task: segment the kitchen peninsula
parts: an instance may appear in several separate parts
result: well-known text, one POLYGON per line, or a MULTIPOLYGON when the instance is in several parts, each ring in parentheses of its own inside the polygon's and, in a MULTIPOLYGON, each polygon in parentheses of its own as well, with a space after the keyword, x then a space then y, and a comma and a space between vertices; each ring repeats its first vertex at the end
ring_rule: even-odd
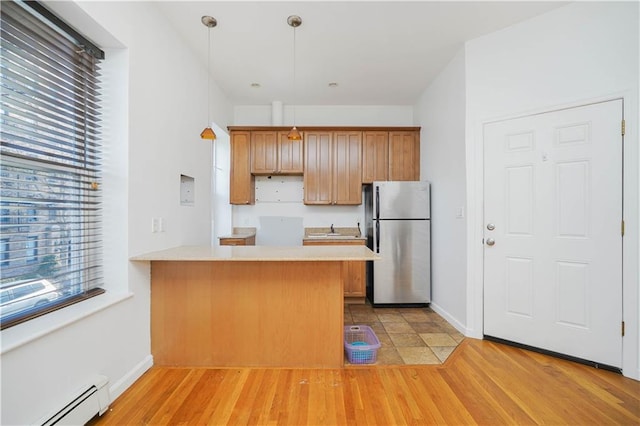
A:
POLYGON ((343 366, 343 282, 348 262, 376 260, 377 256, 365 246, 313 246, 291 247, 249 246, 185 246, 134 256, 132 261, 149 261, 151 269, 151 351, 156 365, 225 367, 252 366, 293 367, 323 367, 335 368, 343 366))

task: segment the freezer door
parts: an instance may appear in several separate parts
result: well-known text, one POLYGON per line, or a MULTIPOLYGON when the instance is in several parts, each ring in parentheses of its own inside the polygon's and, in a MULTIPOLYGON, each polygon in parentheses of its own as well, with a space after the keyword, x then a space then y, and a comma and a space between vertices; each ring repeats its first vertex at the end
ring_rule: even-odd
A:
POLYGON ((373 183, 373 205, 375 218, 389 219, 400 219, 404 218, 413 219, 430 219, 430 209, 429 182, 421 181, 417 182, 381 181, 373 183))
POLYGON ((381 259, 373 262, 373 304, 415 304, 430 303, 431 299, 430 270, 430 220, 378 220, 374 225, 375 252, 380 254, 381 259))

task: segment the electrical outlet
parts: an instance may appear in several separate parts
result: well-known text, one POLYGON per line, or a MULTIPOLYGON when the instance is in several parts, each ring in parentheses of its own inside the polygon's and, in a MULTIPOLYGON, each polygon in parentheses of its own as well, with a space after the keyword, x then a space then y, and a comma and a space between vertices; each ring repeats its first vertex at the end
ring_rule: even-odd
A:
POLYGON ((160 232, 161 222, 161 218, 157 218, 153 217, 151 221, 151 232, 154 233, 160 232))

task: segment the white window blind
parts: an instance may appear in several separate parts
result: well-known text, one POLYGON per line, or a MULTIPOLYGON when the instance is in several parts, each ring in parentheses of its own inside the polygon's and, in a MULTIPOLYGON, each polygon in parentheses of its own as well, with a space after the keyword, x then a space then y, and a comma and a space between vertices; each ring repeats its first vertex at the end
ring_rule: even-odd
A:
POLYGON ((4 328, 103 292, 101 216, 101 169, 99 60, 104 54, 84 38, 36 2, 3 1, 1 10, 0 105, 0 228, 2 245, 0 285, 0 327, 4 328))

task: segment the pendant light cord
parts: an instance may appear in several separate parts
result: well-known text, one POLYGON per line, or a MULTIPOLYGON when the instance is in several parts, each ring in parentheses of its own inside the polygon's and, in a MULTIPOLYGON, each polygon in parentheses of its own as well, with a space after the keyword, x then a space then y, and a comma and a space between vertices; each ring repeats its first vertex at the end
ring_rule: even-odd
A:
POLYGON ((301 25, 302 21, 300 17, 296 15, 292 15, 287 18, 287 22, 293 29, 293 126, 287 135, 289 140, 301 140, 302 138, 300 132, 296 129, 297 91, 297 67, 296 36, 296 28, 301 25))
POLYGON ((207 92, 207 103, 208 107, 207 122, 207 127, 211 127, 210 110, 210 78, 211 80, 210 72, 211 64, 210 66, 211 58, 211 27, 208 27, 208 47, 207 51, 208 55, 207 60, 207 83, 208 81, 207 87, 208 91, 207 92))
POLYGON ((296 67, 296 28, 294 25, 293 34, 293 87, 293 99, 294 103, 293 112, 293 122, 294 128, 296 124, 297 92, 296 67))

